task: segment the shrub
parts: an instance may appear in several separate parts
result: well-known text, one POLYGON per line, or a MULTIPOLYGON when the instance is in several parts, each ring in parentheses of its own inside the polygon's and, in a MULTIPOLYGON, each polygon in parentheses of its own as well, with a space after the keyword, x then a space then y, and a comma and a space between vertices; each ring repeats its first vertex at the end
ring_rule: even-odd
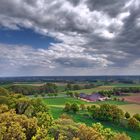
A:
POLYGON ((128 127, 131 129, 135 130, 139 130, 140 128, 140 122, 135 118, 133 117, 129 119, 128 123, 128 127))
POLYGON ((78 110, 79 112, 79 108, 78 104, 74 103, 71 105, 71 109, 75 114, 78 110))
POLYGON ((71 109, 71 104, 70 103, 66 103, 64 109, 65 112, 69 112, 71 109))
POLYGON ((127 111, 125 114, 125 118, 128 119, 130 118, 130 115, 127 111))
POLYGON ((137 113, 136 115, 135 113, 133 117, 137 119, 139 122, 140 120, 140 114, 137 113))

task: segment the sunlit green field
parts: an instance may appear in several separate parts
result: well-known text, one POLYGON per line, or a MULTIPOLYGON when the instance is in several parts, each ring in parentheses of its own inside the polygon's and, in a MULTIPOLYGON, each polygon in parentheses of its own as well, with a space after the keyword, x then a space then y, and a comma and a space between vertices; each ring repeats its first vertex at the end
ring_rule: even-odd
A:
MULTIPOLYGON (((78 99, 72 98, 68 98, 68 97, 66 98, 53 98, 45 99, 43 100, 45 104, 47 104, 50 108, 50 110, 54 118, 55 119, 56 119, 62 115, 64 113, 63 110, 65 103, 69 102, 70 103, 76 103, 80 105, 80 104, 84 104, 88 106, 89 105, 95 104, 97 105, 105 103, 114 104, 112 105, 117 105, 125 111, 129 111, 131 114, 131 115, 135 113, 140 109, 140 105, 128 103, 128 102, 117 101, 113 101, 93 102, 86 102, 78 99), (137 109, 131 109, 134 108, 137 107, 137 109)), ((132 140, 140 140, 140 137, 139 132, 132 132, 132 131, 122 127, 118 125, 114 125, 108 122, 100 122, 106 127, 108 127, 118 132, 124 132, 126 133, 134 139, 132 140)), ((86 112, 88 111, 80 111, 76 114, 70 113, 69 114, 74 120, 74 121, 78 122, 85 123, 88 125, 92 125, 92 123, 95 123, 99 121, 94 120, 91 118, 87 118, 83 115, 88 113, 86 112)))
POLYGON ((88 89, 83 89, 74 91, 80 93, 84 93, 88 94, 96 92, 102 90, 112 90, 113 88, 113 86, 99 86, 94 88, 88 89))
POLYGON ((58 105, 56 106, 62 105, 66 105, 64 104, 68 102, 71 103, 85 104, 89 105, 94 104, 102 104, 107 103, 117 105, 122 105, 131 104, 127 102, 117 101, 111 101, 113 100, 109 101, 105 101, 101 102, 102 101, 92 102, 87 102, 79 99, 68 97, 64 97, 66 98, 52 98, 44 99, 44 102, 48 104, 49 105, 58 105))

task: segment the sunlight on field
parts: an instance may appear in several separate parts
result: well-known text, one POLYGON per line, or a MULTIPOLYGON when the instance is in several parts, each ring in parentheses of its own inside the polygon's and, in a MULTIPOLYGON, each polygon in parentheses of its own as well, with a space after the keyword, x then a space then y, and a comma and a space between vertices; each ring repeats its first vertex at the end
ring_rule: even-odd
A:
POLYGON ((128 112, 132 115, 137 114, 135 113, 140 113, 140 105, 136 104, 129 104, 125 105, 121 105, 119 106, 123 111, 127 111, 128 112))
POLYGON ((101 86, 94 88, 94 89, 98 91, 99 90, 110 90, 114 88, 114 86, 101 86))
POLYGON ((100 86, 93 88, 89 89, 85 89, 77 90, 74 92, 83 93, 87 93, 88 94, 99 91, 100 90, 112 90, 113 88, 113 86, 100 86))

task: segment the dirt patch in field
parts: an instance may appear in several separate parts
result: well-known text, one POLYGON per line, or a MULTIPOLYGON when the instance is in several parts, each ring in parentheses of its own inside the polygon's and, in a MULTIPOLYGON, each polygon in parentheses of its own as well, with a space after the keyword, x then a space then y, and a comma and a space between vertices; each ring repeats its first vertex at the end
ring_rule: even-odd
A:
POLYGON ((140 95, 135 95, 133 96, 129 96, 123 97, 125 100, 126 101, 140 104, 140 95))

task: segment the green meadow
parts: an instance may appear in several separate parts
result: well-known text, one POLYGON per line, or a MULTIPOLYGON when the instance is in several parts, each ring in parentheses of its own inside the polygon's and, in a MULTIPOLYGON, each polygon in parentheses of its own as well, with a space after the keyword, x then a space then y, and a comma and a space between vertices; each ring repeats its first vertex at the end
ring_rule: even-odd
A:
MULTIPOLYGON (((78 105, 83 104, 87 105, 86 106, 94 104, 98 105, 102 104, 107 103, 115 105, 117 105, 125 111, 125 108, 127 108, 127 109, 134 105, 135 104, 127 103, 129 102, 115 101, 104 101, 102 102, 100 101, 92 103, 93 102, 86 102, 79 99, 72 98, 68 97, 64 98, 53 98, 43 99, 44 103, 48 105, 50 107, 50 111, 52 114, 54 119, 56 119, 58 118, 64 113, 63 110, 65 103, 69 102, 70 103, 77 103, 78 105), (129 107, 126 106, 129 105, 129 107)), ((89 113, 85 110, 86 111, 80 111, 76 114, 70 113, 67 114, 70 115, 73 120, 77 122, 84 123, 90 126, 94 123, 99 122, 99 121, 93 119, 87 115, 89 113)), ((131 136, 133 140, 140 140, 140 136, 139 132, 133 132, 130 130, 119 125, 115 125, 109 122, 100 122, 106 127, 108 127, 117 132, 124 132, 131 136)), ((140 109, 140 105, 137 107, 139 107, 137 111, 140 109)), ((132 112, 129 113, 133 114, 132 112)))

